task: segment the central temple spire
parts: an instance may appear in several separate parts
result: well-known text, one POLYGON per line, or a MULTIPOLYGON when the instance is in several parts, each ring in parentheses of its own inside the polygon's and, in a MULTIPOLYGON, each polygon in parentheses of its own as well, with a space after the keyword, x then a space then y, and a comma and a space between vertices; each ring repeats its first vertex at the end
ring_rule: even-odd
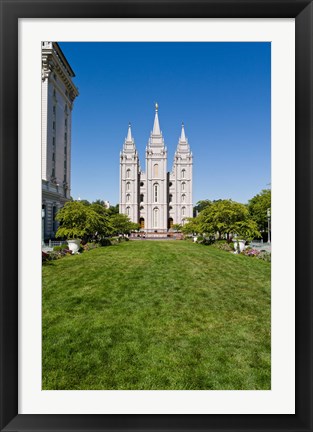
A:
POLYGON ((180 141, 185 142, 186 140, 185 132, 184 127, 184 123, 182 123, 182 127, 180 141))
POLYGON ((128 142, 132 142, 131 126, 131 123, 129 123, 128 126, 128 132, 126 140, 128 142))
POLYGON ((161 135, 160 126, 159 127, 158 110, 158 103, 155 103, 155 116, 153 128, 152 134, 155 135, 161 135))

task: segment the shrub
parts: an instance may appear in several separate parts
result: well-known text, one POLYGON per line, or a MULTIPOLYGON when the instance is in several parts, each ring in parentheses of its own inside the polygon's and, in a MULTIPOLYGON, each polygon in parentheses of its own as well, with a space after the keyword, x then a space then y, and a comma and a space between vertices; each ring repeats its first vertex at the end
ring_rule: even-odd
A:
POLYGON ((258 253, 257 258, 263 260, 267 262, 271 262, 271 253, 263 250, 261 250, 259 254, 258 253))
POLYGON ((68 250, 68 247, 65 243, 64 245, 56 246, 53 247, 53 251, 57 251, 68 250))
POLYGON ((106 238, 101 238, 99 242, 100 246, 110 246, 112 244, 110 239, 106 238))
POLYGON ((245 250, 241 252, 244 255, 252 257, 257 257, 260 253, 261 252, 257 250, 252 248, 246 248, 245 250))
POLYGON ((85 244, 81 247, 82 251, 87 251, 100 247, 100 244, 98 243, 93 242, 89 242, 85 244))
POLYGON ((218 249, 223 250, 229 252, 233 252, 234 250, 234 246, 233 242, 229 243, 225 240, 218 240, 212 244, 212 246, 218 249))

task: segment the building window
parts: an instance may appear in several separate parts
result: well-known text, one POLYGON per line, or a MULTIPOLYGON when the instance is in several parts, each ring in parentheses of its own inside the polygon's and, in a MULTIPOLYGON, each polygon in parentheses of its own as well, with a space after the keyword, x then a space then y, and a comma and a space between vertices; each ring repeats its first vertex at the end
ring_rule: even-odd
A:
POLYGON ((144 183, 142 182, 140 182, 140 187, 143 187, 144 185, 144 183))
POLYGON ((67 153, 67 148, 65 145, 64 150, 64 154, 66 157, 67 153))
POLYGON ((52 168, 52 178, 55 178, 55 168, 52 168))
POLYGON ((126 190, 129 191, 130 191, 130 182, 127 182, 126 186, 126 190))
POLYGON ((169 187, 173 186, 172 185, 172 182, 169 182, 169 187))
POLYGON ((65 109, 64 110, 67 115, 68 112, 68 107, 66 103, 65 105, 65 109))
POLYGON ((185 178, 185 172, 186 172, 184 168, 181 173, 182 174, 182 178, 185 178))
POLYGON ((185 207, 182 207, 182 216, 185 216, 185 207))
POLYGON ((66 170, 67 166, 67 162, 68 161, 64 160, 64 167, 66 170))
POLYGON ((183 182, 182 185, 182 191, 185 191, 185 182, 183 182))
POLYGON ((158 175, 158 164, 154 164, 153 171, 153 177, 156 177, 154 178, 158 177, 159 173, 158 175))
POLYGON ((170 194, 169 197, 169 201, 171 204, 172 200, 172 194, 170 194))
POLYGON ((55 153, 53 151, 52 156, 52 161, 55 161, 55 153))
POLYGON ((158 208, 154 208, 153 211, 153 227, 156 228, 158 227, 158 214, 159 210, 158 208))
POLYGON ((126 210, 127 217, 128 216, 130 215, 130 207, 127 207, 126 210))
POLYGON ((186 195, 184 193, 182 196, 182 201, 184 204, 185 200, 186 195))
POLYGON ((127 194, 126 197, 126 201, 129 202, 130 202, 130 194, 127 194))
POLYGON ((54 104, 53 109, 53 113, 55 116, 56 112, 56 107, 54 104))
POLYGON ((129 178, 130 178, 130 169, 127 169, 126 173, 126 177, 129 178))
POLYGON ((144 194, 140 194, 140 202, 143 202, 144 200, 144 194))
POLYGON ((158 186, 156 183, 154 186, 154 202, 158 202, 158 186))
POLYGON ((54 88, 53 93, 53 97, 56 98, 56 90, 54 88))
POLYGON ((67 177, 66 179, 67 175, 65 173, 64 176, 64 183, 67 183, 67 177))
POLYGON ((65 118, 65 127, 67 127, 67 118, 65 118))
POLYGON ((52 141, 53 146, 55 146, 55 136, 54 138, 53 136, 52 141))
POLYGON ((56 125, 54 120, 53 122, 53 130, 57 129, 56 128, 56 125))

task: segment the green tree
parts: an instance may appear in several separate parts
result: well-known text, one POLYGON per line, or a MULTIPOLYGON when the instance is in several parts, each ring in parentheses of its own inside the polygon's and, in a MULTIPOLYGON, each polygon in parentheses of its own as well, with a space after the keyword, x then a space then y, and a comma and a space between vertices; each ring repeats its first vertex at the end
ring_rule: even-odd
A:
POLYGON ((199 219, 199 215, 198 217, 190 218, 186 218, 187 221, 182 228, 182 231, 185 235, 186 234, 200 233, 199 219))
POLYGON ((112 215, 114 214, 118 214, 119 212, 119 204, 114 205, 116 206, 109 206, 111 207, 107 209, 108 213, 108 214, 112 215))
POLYGON ((251 199, 249 200, 248 205, 248 209, 252 219, 255 221, 258 227, 259 231, 263 232, 267 232, 268 228, 267 209, 271 208, 271 189, 264 189, 260 193, 256 195, 251 199))
POLYGON ((103 200, 99 199, 96 200, 91 203, 94 204, 98 204, 104 207, 105 207, 105 202, 103 200))
POLYGON ((173 224, 172 228, 173 228, 174 231, 181 231, 182 229, 182 225, 178 224, 173 224))
POLYGON ((207 199, 205 200, 201 200, 196 203, 196 206, 193 207, 193 216, 195 217, 205 208, 211 205, 212 203, 213 202, 207 199))
POLYGON ((111 231, 108 218, 96 211, 96 209, 91 206, 78 201, 71 201, 66 203, 62 209, 60 209, 56 216, 56 220, 60 221, 60 225, 56 233, 56 237, 64 237, 69 239, 74 238, 80 238, 86 241, 95 236, 105 236, 111 231))
POLYGON ((246 239, 253 237, 260 236, 260 234, 257 229, 257 225, 252 221, 246 206, 240 203, 235 202, 231 200, 219 200, 213 202, 210 206, 206 207, 198 216, 198 224, 200 228, 200 232, 212 235, 218 232, 219 238, 226 234, 228 242, 230 239, 230 234, 238 234, 247 237, 246 239))
POLYGON ((123 214, 114 214, 110 216, 110 222, 112 229, 112 234, 114 235, 123 234, 127 234, 134 230, 140 229, 139 228, 139 224, 135 224, 131 222, 128 216, 123 214))
POLYGON ((85 205, 86 206, 92 205, 91 204, 88 200, 84 199, 82 200, 77 201, 80 202, 80 203, 85 205))

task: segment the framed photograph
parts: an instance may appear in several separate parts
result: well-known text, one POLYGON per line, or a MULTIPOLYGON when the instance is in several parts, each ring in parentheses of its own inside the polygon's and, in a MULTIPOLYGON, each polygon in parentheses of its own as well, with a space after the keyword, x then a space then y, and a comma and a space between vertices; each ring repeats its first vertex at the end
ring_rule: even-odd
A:
POLYGON ((1 0, 1 272, 1 376, 0 425, 2 431, 59 430, 303 430, 312 431, 312 292, 311 267, 312 123, 313 5, 311 1, 225 2, 123 2, 29 1, 1 0), (63 263, 79 261, 78 255, 42 267, 42 261, 76 253, 77 237, 82 238, 83 259, 89 272, 77 292, 67 276, 74 277, 63 263), (156 242, 146 240, 163 240, 152 281, 145 271, 146 286, 138 269, 152 264, 145 261, 156 242), (261 223, 253 215, 252 192, 260 183, 265 202, 272 189, 272 204, 265 204, 261 223), (101 128, 101 115, 108 134, 102 145, 88 143, 88 128, 79 128, 85 123, 101 128), (104 281, 91 257, 98 256, 112 291, 105 300, 90 278, 104 281), (227 227, 210 219, 211 212, 225 210, 242 214, 227 227), (229 169, 234 179, 243 173, 244 184, 227 184, 230 199, 222 194, 223 169, 229 169), (188 260, 170 264, 171 254, 164 256, 169 244, 175 245, 176 255, 193 257, 195 265, 187 272, 188 260), (68 203, 83 213, 86 219, 82 227, 68 223, 68 203), (71 183, 71 140, 82 150, 75 160, 79 173, 71 183), (170 147, 172 123, 187 113, 180 124, 176 153, 170 147), (115 299, 132 283, 138 288, 123 306, 115 299), (73 129, 71 115, 75 98, 82 98, 82 109, 77 109, 78 126, 73 129), (113 194, 102 197, 99 184, 106 173, 113 194), (203 315, 214 300, 232 307, 203 315), (145 140, 143 124, 151 121, 151 131, 146 150, 137 143, 145 140), (215 290, 204 292, 200 284, 212 274, 215 290), (107 240, 117 248, 89 249, 107 240), (215 182, 216 195, 206 196, 206 185, 215 182), (88 185, 94 190, 90 205, 83 194, 88 185), (115 144, 124 126, 126 139, 117 149, 115 144), (206 143, 218 141, 208 160, 206 143), (229 267, 227 277, 222 277, 221 257, 229 267), (144 105, 152 97, 152 119, 144 105), (231 271, 244 282, 232 285, 231 271), (212 262, 203 257, 203 250, 210 250, 212 262), (119 158, 120 172, 115 180, 115 163, 119 158), (255 242, 244 244, 259 235, 262 247, 255 242), (132 317, 131 325, 122 318, 125 313, 132 317), (114 201, 119 188, 119 213, 114 201), (116 267, 130 282, 117 277, 116 267), (116 250, 124 251, 120 265, 116 250), (173 171, 166 171, 173 157, 173 171), (239 270, 233 263, 246 263, 239 270), (172 289, 162 290, 162 281, 172 289), (212 123, 219 136, 209 130, 212 123), (190 240, 177 242, 183 235, 190 240))

